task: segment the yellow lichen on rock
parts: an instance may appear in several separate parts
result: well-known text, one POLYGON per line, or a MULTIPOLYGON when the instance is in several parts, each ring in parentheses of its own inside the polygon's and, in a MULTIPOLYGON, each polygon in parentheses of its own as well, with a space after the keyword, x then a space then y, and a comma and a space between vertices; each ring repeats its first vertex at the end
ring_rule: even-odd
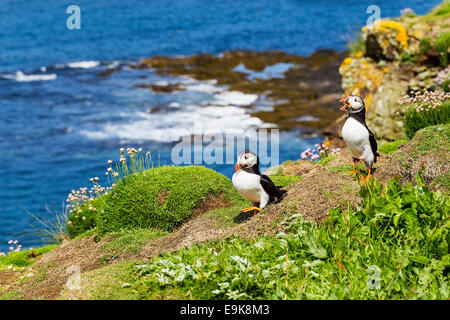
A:
POLYGON ((347 57, 343 62, 340 67, 339 71, 342 76, 342 85, 346 95, 360 95, 364 100, 368 109, 370 106, 374 93, 380 85, 383 78, 384 73, 388 71, 388 68, 380 68, 372 59, 363 57, 361 58, 353 58, 347 57))
MULTIPOLYGON (((405 27, 400 23, 395 21, 387 20, 381 20, 376 22, 369 26, 366 26, 362 28, 363 33, 371 32, 371 33, 375 32, 376 33, 380 32, 381 33, 389 34, 393 28, 396 32, 396 39, 400 45, 400 49, 408 49, 408 36, 405 27)), ((384 42, 389 45, 389 42, 386 38, 384 42)))

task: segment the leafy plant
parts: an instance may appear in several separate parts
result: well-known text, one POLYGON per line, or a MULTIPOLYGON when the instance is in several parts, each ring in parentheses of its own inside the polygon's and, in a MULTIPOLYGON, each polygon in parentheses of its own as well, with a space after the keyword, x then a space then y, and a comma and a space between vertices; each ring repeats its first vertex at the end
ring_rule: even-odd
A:
POLYGON ((439 54, 439 58, 441 62, 441 63, 445 68, 448 64, 448 52, 450 45, 450 32, 447 32, 440 34, 436 40, 435 41, 434 45, 439 54))
POLYGON ((425 54, 432 48, 431 41, 430 37, 426 37, 422 38, 419 44, 419 49, 420 47, 421 52, 425 54))
POLYGON ((441 86, 444 91, 446 92, 450 92, 450 80, 447 80, 443 82, 441 86))

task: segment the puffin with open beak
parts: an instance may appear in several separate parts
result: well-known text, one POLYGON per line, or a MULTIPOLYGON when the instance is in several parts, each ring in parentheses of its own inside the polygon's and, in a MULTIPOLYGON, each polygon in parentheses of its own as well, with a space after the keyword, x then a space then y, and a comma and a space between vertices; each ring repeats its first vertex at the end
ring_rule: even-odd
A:
MULTIPOLYGON (((342 136, 354 161, 354 170, 351 172, 356 174, 358 161, 363 160, 368 170, 367 179, 370 179, 373 163, 376 163, 379 154, 377 151, 377 143, 374 135, 368 127, 365 121, 366 108, 363 99, 360 97, 355 95, 351 95, 341 99, 340 102, 345 104, 340 109, 347 112, 347 118, 342 130, 342 136)), ((362 182, 365 182, 365 178, 361 177, 362 182)))
POLYGON ((252 202, 253 206, 242 210, 241 212, 246 212, 253 211, 255 215, 268 205, 268 204, 280 202, 287 191, 281 189, 281 187, 275 185, 268 176, 261 174, 259 170, 259 159, 257 155, 249 150, 245 150, 238 155, 234 173, 232 180, 233 185, 239 193, 247 199, 252 202))

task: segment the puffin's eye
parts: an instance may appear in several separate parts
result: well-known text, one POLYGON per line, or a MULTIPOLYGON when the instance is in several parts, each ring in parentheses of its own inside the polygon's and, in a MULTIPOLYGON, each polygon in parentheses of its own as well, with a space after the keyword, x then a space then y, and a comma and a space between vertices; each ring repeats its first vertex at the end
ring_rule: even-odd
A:
POLYGON ((248 155, 244 155, 246 156, 243 158, 248 159, 248 155))

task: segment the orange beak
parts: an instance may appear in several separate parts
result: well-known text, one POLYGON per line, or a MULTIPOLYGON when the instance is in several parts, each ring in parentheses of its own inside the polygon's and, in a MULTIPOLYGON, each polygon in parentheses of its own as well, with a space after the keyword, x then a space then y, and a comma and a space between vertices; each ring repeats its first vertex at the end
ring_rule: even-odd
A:
POLYGON ((235 172, 239 171, 239 165, 240 164, 236 163, 235 170, 235 172))
MULTIPOLYGON (((346 104, 339 109, 342 111, 347 111, 349 106, 351 105, 347 102, 348 103, 344 103, 346 104)), ((349 97, 347 96, 341 99, 340 100, 341 103, 347 101, 345 100, 349 97)))

